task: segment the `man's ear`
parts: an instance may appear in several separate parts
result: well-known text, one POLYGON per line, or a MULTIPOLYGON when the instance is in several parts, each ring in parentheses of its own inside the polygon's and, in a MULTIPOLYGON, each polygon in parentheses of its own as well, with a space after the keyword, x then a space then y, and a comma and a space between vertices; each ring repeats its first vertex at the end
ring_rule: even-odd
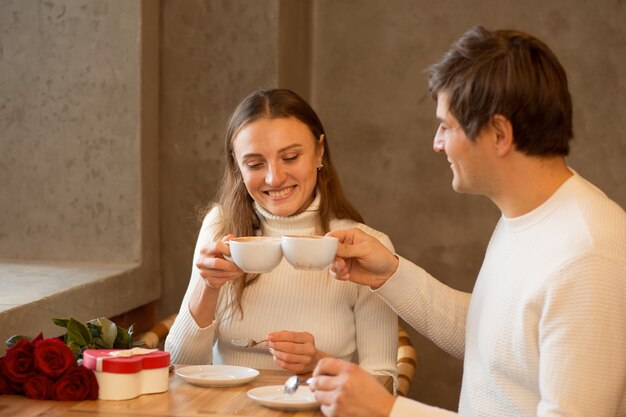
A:
POLYGON ((491 124, 496 140, 495 145, 499 156, 503 156, 515 149, 514 142, 513 129, 510 120, 504 116, 496 113, 491 120, 491 124))

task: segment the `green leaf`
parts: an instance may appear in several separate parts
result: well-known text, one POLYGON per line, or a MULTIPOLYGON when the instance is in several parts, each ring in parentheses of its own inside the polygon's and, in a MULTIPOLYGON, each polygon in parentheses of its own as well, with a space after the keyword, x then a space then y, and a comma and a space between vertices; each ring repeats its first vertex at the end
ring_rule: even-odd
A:
POLYGON ((104 342, 100 337, 95 337, 93 338, 93 342, 92 344, 97 348, 103 348, 104 342))
POLYGON ((102 326, 95 324, 93 320, 86 323, 89 330, 92 336, 92 337, 96 338, 101 336, 102 330, 102 326))
POLYGON ((105 317, 99 317, 101 318, 90 320, 88 323, 101 327, 101 334, 99 335, 102 341, 103 348, 113 348, 115 343, 116 338, 118 334, 118 329, 115 323, 105 317))
POLYGON ((29 341, 33 340, 32 339, 26 336, 20 335, 14 335, 7 339, 5 343, 9 349, 15 345, 18 342, 23 339, 25 339, 29 341))
POLYGON ((67 328, 67 325, 69 321, 68 319, 64 319, 52 318, 53 323, 61 327, 67 328))
POLYGON ((114 347, 117 348, 123 349, 127 349, 131 348, 131 334, 126 329, 119 327, 117 329, 117 336, 116 338, 114 347))
POLYGON ((70 342, 66 344, 68 345, 68 346, 72 351, 76 359, 78 359, 82 358, 82 354, 83 350, 81 346, 73 342, 70 342))
POLYGON ((89 345, 94 342, 91 334, 86 325, 70 317, 67 327, 68 342, 76 344, 82 347, 89 345))

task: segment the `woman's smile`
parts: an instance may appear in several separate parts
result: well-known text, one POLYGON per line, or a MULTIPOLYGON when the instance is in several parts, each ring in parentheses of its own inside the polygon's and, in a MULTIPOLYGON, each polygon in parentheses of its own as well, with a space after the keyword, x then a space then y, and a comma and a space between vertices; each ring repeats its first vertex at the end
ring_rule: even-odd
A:
POLYGON ((275 190, 269 190, 264 192, 271 198, 277 200, 288 198, 293 194, 292 190, 294 190, 296 186, 289 186, 291 187, 287 187, 275 190))

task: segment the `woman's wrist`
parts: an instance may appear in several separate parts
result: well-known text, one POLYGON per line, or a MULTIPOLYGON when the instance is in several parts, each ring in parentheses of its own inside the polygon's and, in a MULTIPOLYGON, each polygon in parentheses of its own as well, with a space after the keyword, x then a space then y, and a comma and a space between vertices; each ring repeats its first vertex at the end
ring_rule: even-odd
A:
POLYGON ((218 295, 219 295, 219 289, 210 287, 204 284, 204 280, 200 280, 189 302, 189 311, 194 320, 199 327, 203 328, 209 325, 214 321, 218 295))
POLYGON ((315 368, 320 360, 327 357, 330 357, 331 355, 318 349, 316 349, 315 357, 311 367, 307 372, 308 373, 312 373, 312 372, 315 368))

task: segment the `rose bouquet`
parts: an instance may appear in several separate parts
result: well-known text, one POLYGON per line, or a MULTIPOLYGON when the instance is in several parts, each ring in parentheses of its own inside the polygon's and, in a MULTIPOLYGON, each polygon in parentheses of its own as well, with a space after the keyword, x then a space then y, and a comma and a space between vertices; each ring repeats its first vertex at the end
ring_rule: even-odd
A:
POLYGON ((0 360, 0 394, 22 394, 29 398, 44 400, 48 399, 64 401, 93 400, 98 399, 98 383, 92 371, 78 364, 72 351, 64 342, 57 338, 45 338, 40 334, 31 341, 26 338, 22 338, 15 343, 0 360))
POLYGON ((74 319, 69 319, 53 319, 53 322, 67 330, 63 336, 55 338, 45 338, 40 334, 32 340, 24 336, 12 336, 6 343, 8 347, 5 356, 0 358, 0 395, 5 394, 23 395, 32 399, 68 401, 93 400, 98 398, 98 383, 93 371, 80 364, 83 351, 89 349, 131 348, 132 326, 127 331, 105 318, 94 319, 84 324, 74 319))

